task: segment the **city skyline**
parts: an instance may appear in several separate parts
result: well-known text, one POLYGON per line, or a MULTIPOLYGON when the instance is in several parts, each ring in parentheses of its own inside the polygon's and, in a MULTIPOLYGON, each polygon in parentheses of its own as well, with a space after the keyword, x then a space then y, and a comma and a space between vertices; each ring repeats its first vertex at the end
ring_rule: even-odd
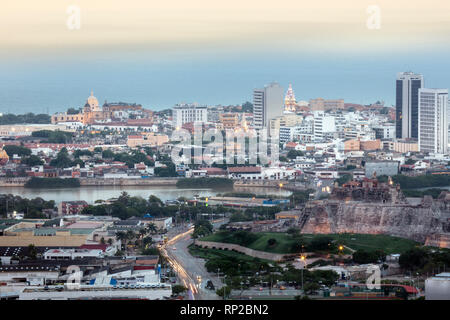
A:
POLYGON ((182 102, 230 105, 252 100, 252 90, 272 81, 279 82, 285 90, 291 82, 298 100, 307 100, 321 97, 327 99, 344 99, 349 102, 367 104, 383 99, 387 105, 395 105, 395 90, 392 89, 396 72, 410 70, 427 75, 429 87, 450 88, 448 57, 450 50, 447 40, 450 34, 450 24, 446 17, 450 4, 435 0, 425 4, 418 1, 378 1, 376 9, 370 1, 342 1, 337 5, 328 0, 318 4, 301 1, 283 1, 279 3, 249 1, 244 3, 233 1, 218 4, 200 0, 192 1, 188 4, 178 0, 170 4, 157 4, 139 0, 130 1, 137 6, 120 3, 77 1, 80 11, 80 29, 68 29, 71 3, 51 0, 46 0, 23 7, 18 1, 4 4, 0 13, 0 112, 54 112, 77 106, 85 99, 86 93, 93 89, 100 100, 137 102, 150 109, 161 110, 182 102), (380 20, 371 28, 372 18, 378 9, 380 20))

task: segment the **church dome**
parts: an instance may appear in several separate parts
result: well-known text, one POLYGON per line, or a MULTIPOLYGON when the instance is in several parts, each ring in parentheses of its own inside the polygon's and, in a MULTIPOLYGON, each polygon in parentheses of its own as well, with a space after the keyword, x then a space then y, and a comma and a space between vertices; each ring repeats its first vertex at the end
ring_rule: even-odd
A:
POLYGON ((91 91, 91 94, 89 98, 88 96, 87 103, 90 107, 91 111, 95 111, 99 110, 99 104, 97 99, 94 95, 93 97, 93 91, 91 91))

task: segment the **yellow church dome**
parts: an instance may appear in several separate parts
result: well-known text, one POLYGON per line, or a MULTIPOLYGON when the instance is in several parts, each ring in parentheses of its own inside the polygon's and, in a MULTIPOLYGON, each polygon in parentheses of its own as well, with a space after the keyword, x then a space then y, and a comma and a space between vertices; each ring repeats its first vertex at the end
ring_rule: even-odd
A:
POLYGON ((89 98, 88 96, 87 103, 88 104, 89 104, 91 111, 95 111, 99 110, 99 104, 97 99, 94 95, 93 97, 93 91, 91 91, 91 94, 89 98))

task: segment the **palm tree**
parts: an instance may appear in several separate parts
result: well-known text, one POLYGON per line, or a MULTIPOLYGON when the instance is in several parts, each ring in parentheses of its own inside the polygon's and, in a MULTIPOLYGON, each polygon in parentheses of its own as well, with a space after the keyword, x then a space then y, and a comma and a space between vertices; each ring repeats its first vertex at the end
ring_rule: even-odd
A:
POLYGON ((139 230, 139 235, 141 239, 142 237, 143 239, 144 235, 146 235, 147 231, 148 230, 146 230, 143 228, 139 230))
POLYGON ((126 244, 127 236, 124 231, 119 231, 117 232, 116 233, 116 238, 122 242, 122 246, 124 246, 123 240, 126 244))
POLYGON ((135 238, 136 236, 137 235, 133 232, 135 231, 129 230, 126 232, 126 236, 128 240, 131 240, 135 238))
POLYGON ((149 223, 151 224, 148 224, 147 228, 149 232, 154 233, 156 233, 157 229, 155 224, 153 223, 149 223))
MULTIPOLYGON (((126 234, 127 240, 132 241, 134 238, 135 240, 136 234, 133 232, 135 231, 129 230, 128 230, 126 234)), ((128 251, 128 246, 127 249, 128 251)))

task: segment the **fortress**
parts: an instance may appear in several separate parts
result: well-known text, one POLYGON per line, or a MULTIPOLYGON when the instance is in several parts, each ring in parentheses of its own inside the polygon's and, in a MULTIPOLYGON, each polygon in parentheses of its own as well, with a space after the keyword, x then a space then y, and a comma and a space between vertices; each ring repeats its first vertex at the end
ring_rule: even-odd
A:
POLYGON ((302 233, 352 233, 385 234, 407 238, 435 246, 450 248, 450 192, 442 192, 438 199, 433 199, 429 196, 425 196, 420 203, 409 203, 398 186, 390 180, 386 183, 381 183, 374 179, 365 179, 361 181, 352 181, 345 184, 340 187, 336 186, 332 192, 330 199, 308 202, 299 219, 299 225, 302 233))

